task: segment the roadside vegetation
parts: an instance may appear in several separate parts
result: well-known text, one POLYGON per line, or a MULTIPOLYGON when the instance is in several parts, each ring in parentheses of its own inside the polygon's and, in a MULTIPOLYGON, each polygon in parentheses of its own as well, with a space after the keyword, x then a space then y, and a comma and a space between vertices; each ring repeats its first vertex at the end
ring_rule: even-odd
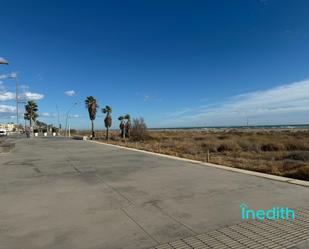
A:
MULTIPOLYGON (((208 161, 212 163, 271 174, 305 180, 309 180, 309 131, 305 130, 261 130, 241 129, 225 131, 216 131, 182 130, 148 131, 143 119, 134 119, 131 131, 131 137, 126 139, 122 139, 118 131, 111 131, 109 143, 151 151, 171 155, 202 161, 208 161)), ((105 139, 102 133, 100 139, 105 139)))

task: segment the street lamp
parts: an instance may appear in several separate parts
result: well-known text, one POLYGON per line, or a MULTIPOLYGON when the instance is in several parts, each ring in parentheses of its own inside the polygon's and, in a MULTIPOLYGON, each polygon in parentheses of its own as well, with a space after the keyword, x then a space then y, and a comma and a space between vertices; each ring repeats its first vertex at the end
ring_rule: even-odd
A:
MULTIPOLYGON (((76 101, 67 112, 66 117, 65 133, 65 137, 67 137, 68 123, 68 121, 69 115, 71 111, 78 103, 76 101)), ((69 130, 69 134, 70 136, 70 132, 69 130)), ((70 125, 69 128, 70 130, 70 125)))
MULTIPOLYGON (((18 89, 18 85, 19 87, 17 75, 16 73, 11 73, 8 77, 8 78, 13 79, 17 80, 16 81, 16 119, 17 131, 19 135, 19 108, 18 104, 21 103, 25 103, 20 101, 19 102, 18 89)), ((5 65, 9 65, 9 62, 5 59, 2 57, 0 57, 0 64, 5 65)))
POLYGON ((19 95, 18 97, 19 88, 19 84, 18 80, 17 73, 11 73, 9 76, 10 79, 15 79, 16 83, 16 115, 17 129, 18 135, 19 133, 19 105, 17 104, 21 103, 25 103, 20 101, 19 100, 19 95))
POLYGON ((56 105, 57 112, 58 116, 58 121, 59 135, 61 133, 61 129, 60 116, 58 105, 56 105))
POLYGON ((7 65, 9 65, 8 61, 2 57, 0 57, 0 64, 7 65))

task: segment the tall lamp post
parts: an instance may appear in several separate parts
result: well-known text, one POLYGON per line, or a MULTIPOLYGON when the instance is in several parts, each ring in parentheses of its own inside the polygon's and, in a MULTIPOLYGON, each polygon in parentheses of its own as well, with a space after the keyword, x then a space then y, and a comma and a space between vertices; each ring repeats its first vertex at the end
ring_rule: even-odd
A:
POLYGON ((58 122, 59 134, 61 134, 61 129, 60 116, 58 105, 56 105, 57 112, 58 116, 58 122))
MULTIPOLYGON (((17 75, 16 73, 11 73, 9 76, 10 79, 15 79, 16 81, 16 119, 17 131, 19 135, 19 108, 18 104, 20 103, 24 103, 25 102, 20 102, 19 100, 18 91, 18 87, 19 85, 17 75)), ((9 65, 9 62, 5 59, 1 57, 0 58, 0 64, 5 65, 9 65)))
POLYGON ((19 103, 23 103, 20 101, 19 100, 19 84, 18 80, 17 73, 11 73, 9 76, 10 79, 15 79, 16 87, 16 115, 17 129, 18 135, 19 133, 19 103))
POLYGON ((0 64, 7 65, 9 65, 9 62, 5 59, 2 57, 0 57, 0 64))
POLYGON ((77 104, 77 102, 75 102, 67 112, 66 117, 65 133, 65 137, 67 137, 68 123, 68 121, 69 115, 72 110, 77 104))

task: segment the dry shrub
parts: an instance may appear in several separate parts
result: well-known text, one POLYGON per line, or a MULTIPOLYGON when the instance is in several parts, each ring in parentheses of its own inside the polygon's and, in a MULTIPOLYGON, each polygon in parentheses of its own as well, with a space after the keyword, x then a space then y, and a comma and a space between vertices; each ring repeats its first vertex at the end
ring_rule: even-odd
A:
POLYGON ((300 141, 296 141, 293 143, 294 142, 290 142, 286 144, 285 145, 286 150, 291 151, 295 151, 299 150, 304 151, 309 149, 305 144, 300 141))
POLYGON ((230 138, 230 136, 228 135, 222 135, 217 137, 219 138, 217 139, 221 140, 225 140, 230 138))
POLYGON ((142 117, 140 118, 133 119, 133 122, 131 130, 130 139, 134 141, 142 141, 150 138, 148 131, 147 125, 146 124, 143 118, 142 117))
POLYGON ((183 151, 187 154, 195 155, 199 154, 200 150, 195 146, 185 146, 185 148, 183 148, 183 151))
POLYGON ((301 152, 296 152, 292 153, 285 157, 287 159, 297 160, 304 161, 309 161, 309 151, 299 151, 301 152))
POLYGON ((227 141, 225 142, 220 144, 217 149, 218 152, 232 151, 236 151, 240 150, 240 146, 236 143, 233 141, 227 141))
POLYGON ((194 140, 197 141, 201 141, 205 140, 205 137, 203 137, 197 136, 199 137, 194 137, 194 140))
POLYGON ((172 139, 167 139, 167 141, 166 139, 162 145, 163 147, 168 148, 173 148, 177 147, 177 141, 176 141, 172 139))
POLYGON ((218 145, 212 142, 203 142, 201 145, 202 150, 205 151, 209 150, 209 152, 217 152, 217 147, 218 145))
POLYGON ((278 143, 270 142, 272 143, 268 143, 261 145, 261 151, 279 151, 284 150, 284 146, 282 144, 278 143))
POLYGON ((242 148, 243 151, 250 151, 259 152, 260 150, 260 146, 259 144, 255 142, 251 142, 247 140, 243 139, 238 141, 238 145, 242 148))
POLYGON ((309 180, 309 166, 307 165, 300 165, 300 166, 294 169, 285 171, 282 175, 288 177, 294 178, 302 180, 309 180))
MULTIPOLYGON (((290 132, 282 130, 251 130, 208 131, 176 130, 166 130, 162 131, 148 131, 152 139, 143 139, 138 142, 132 141, 127 141, 128 146, 137 147, 172 155, 175 155, 192 159, 205 160, 206 151, 209 150, 210 154, 210 162, 240 168, 266 173, 302 179, 309 180, 309 132, 305 130, 290 132)), ((115 140, 115 144, 121 143, 115 140)))

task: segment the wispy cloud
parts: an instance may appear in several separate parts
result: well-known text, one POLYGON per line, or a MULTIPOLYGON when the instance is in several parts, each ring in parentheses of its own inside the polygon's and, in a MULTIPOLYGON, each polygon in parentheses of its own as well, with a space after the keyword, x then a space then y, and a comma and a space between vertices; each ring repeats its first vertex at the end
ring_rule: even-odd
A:
POLYGON ((46 117, 50 117, 52 115, 50 113, 46 112, 45 112, 41 114, 41 116, 46 117))
POLYGON ((44 98, 44 95, 39 93, 25 92, 21 94, 20 97, 21 99, 32 100, 40 100, 44 98))
POLYGON ((73 90, 69 90, 64 92, 65 94, 66 95, 70 97, 77 95, 75 94, 77 93, 73 90))
POLYGON ((10 78, 13 79, 17 77, 17 72, 11 72, 13 73, 5 74, 1 74, 0 76, 0 80, 6 79, 10 78))
POLYGON ((16 97, 15 93, 4 91, 5 92, 0 92, 0 101, 7 101, 15 99, 16 97))
POLYGON ((144 95, 144 100, 145 102, 149 101, 150 97, 149 95, 144 95))
POLYGON ((143 99, 144 102, 162 102, 162 98, 158 98, 157 96, 148 94, 149 93, 144 93, 136 92, 135 94, 143 99))
POLYGON ((1 74, 0 76, 0 80, 7 79, 8 77, 8 75, 6 74, 1 74))
POLYGON ((8 117, 13 115, 14 113, 15 115, 16 108, 15 106, 7 105, 0 105, 0 117, 8 117))
MULTIPOLYGON (((19 99, 26 100, 40 100, 44 98, 44 95, 42 94, 29 92, 25 92, 20 94, 19 95, 19 99)), ((16 96, 17 95, 13 92, 5 91, 0 91, 0 101, 6 101, 15 100, 16 96)))
POLYGON ((290 84, 284 85, 267 90, 248 93, 235 96, 215 106, 200 106, 192 108, 188 108, 169 114, 165 123, 167 124, 182 125, 230 125, 234 124, 242 125, 244 119, 248 117, 255 122, 262 123, 274 123, 283 122, 287 123, 302 122, 309 122, 309 80, 303 80, 305 81, 295 82, 290 84))

